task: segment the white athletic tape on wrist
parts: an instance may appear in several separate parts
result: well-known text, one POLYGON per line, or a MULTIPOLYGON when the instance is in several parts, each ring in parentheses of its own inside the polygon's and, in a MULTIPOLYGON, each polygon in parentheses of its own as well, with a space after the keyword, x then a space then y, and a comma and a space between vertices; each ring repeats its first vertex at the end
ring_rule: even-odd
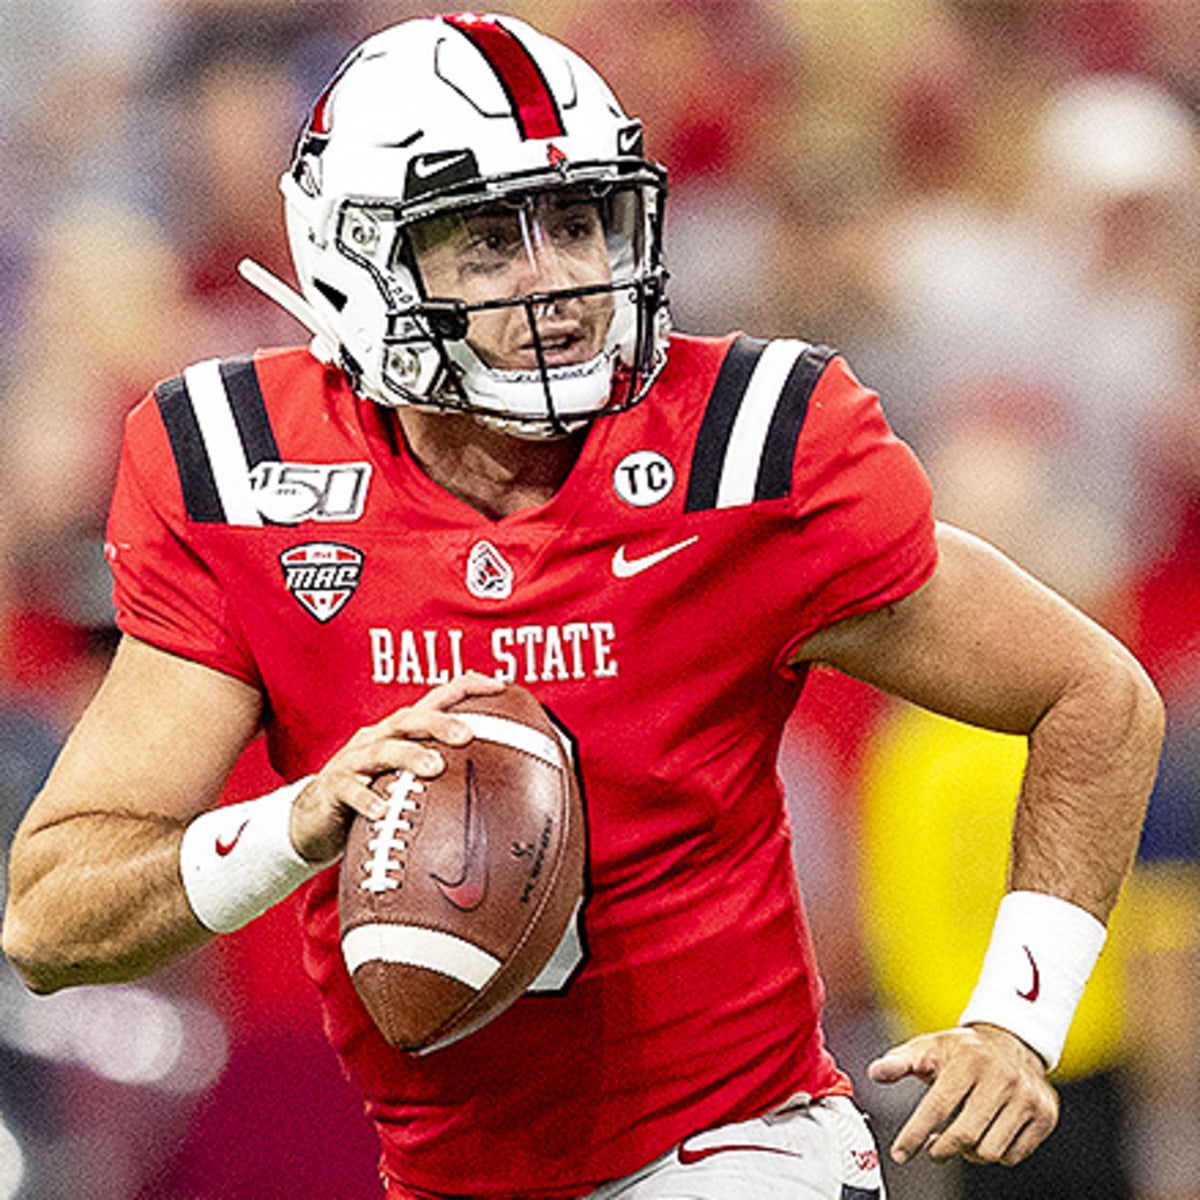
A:
POLYGON ((180 848, 180 866, 183 885, 191 908, 201 924, 214 933, 232 933, 289 895, 297 887, 330 864, 309 862, 298 854, 290 839, 290 818, 293 801, 313 776, 308 776, 255 799, 210 810, 199 815, 186 826, 180 848))
POLYGON ((1079 1000, 1106 938, 1106 927, 1086 910, 1050 894, 1014 890, 1002 899, 979 979, 959 1023, 983 1022, 1003 1027, 1021 1038, 1043 1058, 1051 1071, 1057 1065, 1079 1000))

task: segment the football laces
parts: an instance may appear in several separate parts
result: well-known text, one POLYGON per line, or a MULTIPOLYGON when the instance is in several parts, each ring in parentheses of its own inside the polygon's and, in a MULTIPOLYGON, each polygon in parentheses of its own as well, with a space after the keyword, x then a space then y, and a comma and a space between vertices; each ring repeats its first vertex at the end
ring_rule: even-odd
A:
POLYGON ((418 810, 420 804, 412 798, 424 791, 424 786, 411 772, 405 771, 387 787, 388 810, 383 817, 372 823, 373 835, 367 842, 368 855, 363 866, 365 878, 359 882, 362 889, 376 894, 402 887, 403 858, 392 858, 393 851, 401 855, 409 848, 405 835, 412 832, 414 825, 408 816, 418 810))

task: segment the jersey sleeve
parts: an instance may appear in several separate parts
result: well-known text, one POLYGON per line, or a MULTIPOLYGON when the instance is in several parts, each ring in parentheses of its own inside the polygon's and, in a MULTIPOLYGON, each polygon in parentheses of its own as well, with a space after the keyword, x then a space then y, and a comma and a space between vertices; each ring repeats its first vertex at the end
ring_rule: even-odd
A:
POLYGON ((890 430, 876 394, 859 383, 842 357, 834 356, 814 389, 796 450, 792 494, 796 503, 794 517, 803 523, 804 562, 795 564, 803 597, 800 626, 784 651, 784 662, 811 633, 838 620, 886 606, 917 589, 932 575, 937 559, 931 487, 925 471, 911 449, 890 430))
POLYGON ((185 514, 174 460, 153 394, 129 414, 107 526, 106 553, 112 573, 117 625, 122 632, 163 649, 257 685, 258 675, 252 657, 230 613, 230 606, 222 585, 210 569, 185 514))

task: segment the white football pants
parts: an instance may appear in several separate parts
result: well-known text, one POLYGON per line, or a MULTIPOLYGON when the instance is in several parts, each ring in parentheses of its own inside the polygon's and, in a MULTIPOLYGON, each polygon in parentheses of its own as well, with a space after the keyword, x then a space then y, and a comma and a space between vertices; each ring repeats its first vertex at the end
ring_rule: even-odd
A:
POLYGON ((628 1178, 607 1184, 591 1193, 587 1200, 884 1200, 885 1194, 876 1144, 863 1115, 848 1097, 827 1097, 813 1102, 803 1095, 761 1118, 714 1128, 688 1138, 681 1145, 628 1178))

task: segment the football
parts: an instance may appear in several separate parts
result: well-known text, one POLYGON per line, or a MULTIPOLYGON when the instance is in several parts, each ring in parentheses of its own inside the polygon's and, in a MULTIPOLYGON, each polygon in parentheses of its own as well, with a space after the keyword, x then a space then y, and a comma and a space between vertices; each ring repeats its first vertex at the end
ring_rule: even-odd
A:
POLYGON ((550 961, 570 952, 576 911, 582 899, 586 848, 584 815, 570 743, 530 692, 514 684, 494 695, 469 697, 448 710, 472 727, 473 740, 463 747, 439 746, 447 769, 433 780, 418 780, 409 772, 387 772, 371 786, 389 802, 383 819, 354 818, 340 870, 339 899, 342 953, 358 994, 387 1041, 405 1050, 422 1054, 455 1042, 498 1016, 530 987, 550 961))

